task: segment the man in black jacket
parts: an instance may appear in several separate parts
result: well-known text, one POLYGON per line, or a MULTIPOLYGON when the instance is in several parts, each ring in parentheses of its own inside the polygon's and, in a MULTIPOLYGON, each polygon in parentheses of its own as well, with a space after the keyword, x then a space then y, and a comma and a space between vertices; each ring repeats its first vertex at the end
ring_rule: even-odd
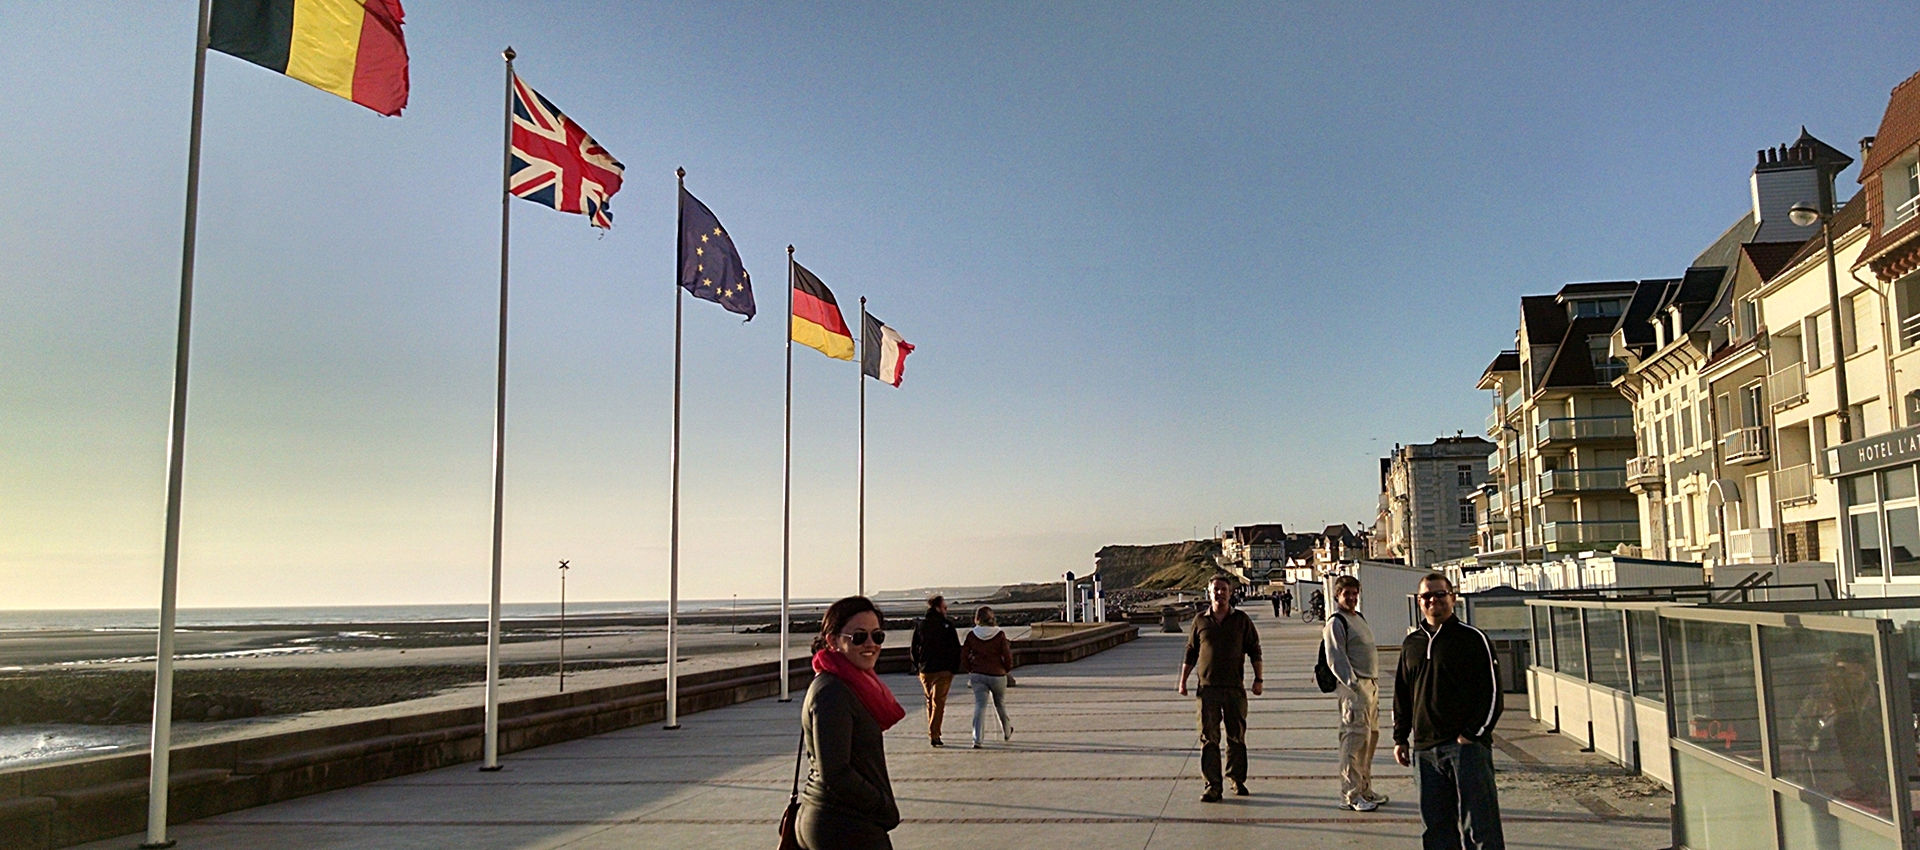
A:
POLYGON ((1424 850, 1505 850, 1491 757, 1492 731, 1503 709, 1492 645, 1484 633, 1454 618, 1454 590, 1444 573, 1428 573, 1419 583, 1418 602, 1424 618, 1404 639, 1394 687, 1394 755, 1400 766, 1411 766, 1415 762, 1422 818, 1424 850))
POLYGON ((948 694, 955 674, 960 672, 962 651, 956 632, 946 616, 948 607, 942 595, 935 595, 928 599, 928 610, 913 634, 911 645, 912 664, 918 673, 927 705, 929 734, 932 747, 943 747, 941 731, 948 694))

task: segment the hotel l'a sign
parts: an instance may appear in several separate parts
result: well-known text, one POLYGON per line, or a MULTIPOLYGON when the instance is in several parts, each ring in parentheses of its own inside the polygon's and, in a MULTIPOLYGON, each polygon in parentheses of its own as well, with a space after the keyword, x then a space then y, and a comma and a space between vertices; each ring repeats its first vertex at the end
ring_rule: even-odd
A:
POLYGON ((1920 427, 1913 427, 1854 441, 1830 448, 1827 453, 1827 475, 1835 477, 1849 476, 1891 467, 1920 463, 1920 427))

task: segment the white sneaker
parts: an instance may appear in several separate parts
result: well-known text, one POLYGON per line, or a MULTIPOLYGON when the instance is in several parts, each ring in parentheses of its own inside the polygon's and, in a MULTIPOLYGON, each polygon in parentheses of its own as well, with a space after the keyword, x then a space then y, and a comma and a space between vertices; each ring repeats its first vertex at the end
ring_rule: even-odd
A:
POLYGON ((1344 809, 1360 812, 1370 812, 1379 808, 1379 804, 1371 800, 1363 799, 1354 803, 1342 802, 1340 806, 1344 809))

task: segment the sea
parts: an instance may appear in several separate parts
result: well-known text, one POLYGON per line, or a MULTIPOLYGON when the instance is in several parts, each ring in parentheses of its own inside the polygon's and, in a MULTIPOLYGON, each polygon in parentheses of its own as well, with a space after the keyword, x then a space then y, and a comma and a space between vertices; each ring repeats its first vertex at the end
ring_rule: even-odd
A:
MULTIPOLYGON (((485 603, 459 604, 180 608, 176 613, 176 626, 201 628, 246 625, 315 625, 365 623, 422 623, 485 620, 489 614, 485 603)), ((157 630, 160 616, 157 608, 134 609, 84 609, 0 610, 0 632, 157 630)), ((665 615, 669 604, 663 601, 571 602, 566 606, 567 616, 665 615)), ((740 612, 746 614, 778 610, 779 599, 741 598, 680 600, 679 614, 740 612)), ((531 619, 556 617, 561 613, 558 603, 502 603, 501 612, 503 619, 531 619)), ((831 603, 833 599, 790 599, 790 606, 813 606, 831 603)))

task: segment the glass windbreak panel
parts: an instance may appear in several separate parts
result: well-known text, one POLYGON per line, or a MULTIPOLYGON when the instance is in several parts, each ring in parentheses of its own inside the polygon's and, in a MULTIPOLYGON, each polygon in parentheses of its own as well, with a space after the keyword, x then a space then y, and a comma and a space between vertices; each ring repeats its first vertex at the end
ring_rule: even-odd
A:
POLYGON ((1555 607, 1552 611, 1551 618, 1556 670, 1567 675, 1584 679, 1586 674, 1583 643, 1581 636, 1581 621, 1579 608, 1555 607))
POLYGON ((1664 702, 1665 693, 1658 637, 1658 614, 1651 610, 1629 610, 1626 615, 1632 646, 1631 664, 1633 691, 1637 695, 1664 702))
POLYGON ((1675 736, 1710 751, 1757 767, 1761 762, 1760 726, 1750 627, 1746 625, 1670 619, 1665 621, 1670 670, 1673 713, 1671 721, 1675 736))
POLYGON ((1552 647, 1552 635, 1549 617, 1551 609, 1546 606, 1530 606, 1533 620, 1533 659, 1535 665, 1550 670, 1555 668, 1552 647))
POLYGON ((1764 626, 1760 630, 1776 744, 1776 773, 1781 779, 1880 817, 1890 818, 1892 801, 1887 782, 1886 731, 1882 722, 1880 684, 1871 635, 1823 631, 1805 628, 1764 626))
POLYGON ((1907 467, 1880 472, 1881 494, 1882 501, 1896 501, 1902 499, 1914 498, 1916 494, 1915 490, 1914 467, 1907 467))
POLYGON ((1853 551, 1856 576, 1867 577, 1878 577, 1882 575, 1879 527, 1877 516, 1873 513, 1853 514, 1850 518, 1853 535, 1853 551))
POLYGON ((1891 836, 1878 834, 1828 813, 1820 804, 1802 800, 1796 795, 1780 794, 1782 850, 1894 850, 1900 846, 1898 840, 1891 836))
POLYGON ((1893 576, 1920 576, 1920 508, 1904 507, 1900 508, 1889 508, 1886 512, 1886 542, 1891 560, 1891 572, 1893 576))
POLYGON ((1509 602, 1475 602, 1470 607, 1470 624, 1497 639, 1525 634, 1530 629, 1525 605, 1509 602))
POLYGON ((1675 799, 1678 846, 1701 850, 1749 850, 1772 847, 1774 842, 1774 820, 1768 790, 1753 780, 1730 773, 1726 769, 1682 751, 1676 760, 1675 799))
POLYGON ((1584 610, 1588 656, 1589 679, 1594 683, 1621 691, 1629 691, 1628 666, 1622 611, 1590 608, 1584 610))

